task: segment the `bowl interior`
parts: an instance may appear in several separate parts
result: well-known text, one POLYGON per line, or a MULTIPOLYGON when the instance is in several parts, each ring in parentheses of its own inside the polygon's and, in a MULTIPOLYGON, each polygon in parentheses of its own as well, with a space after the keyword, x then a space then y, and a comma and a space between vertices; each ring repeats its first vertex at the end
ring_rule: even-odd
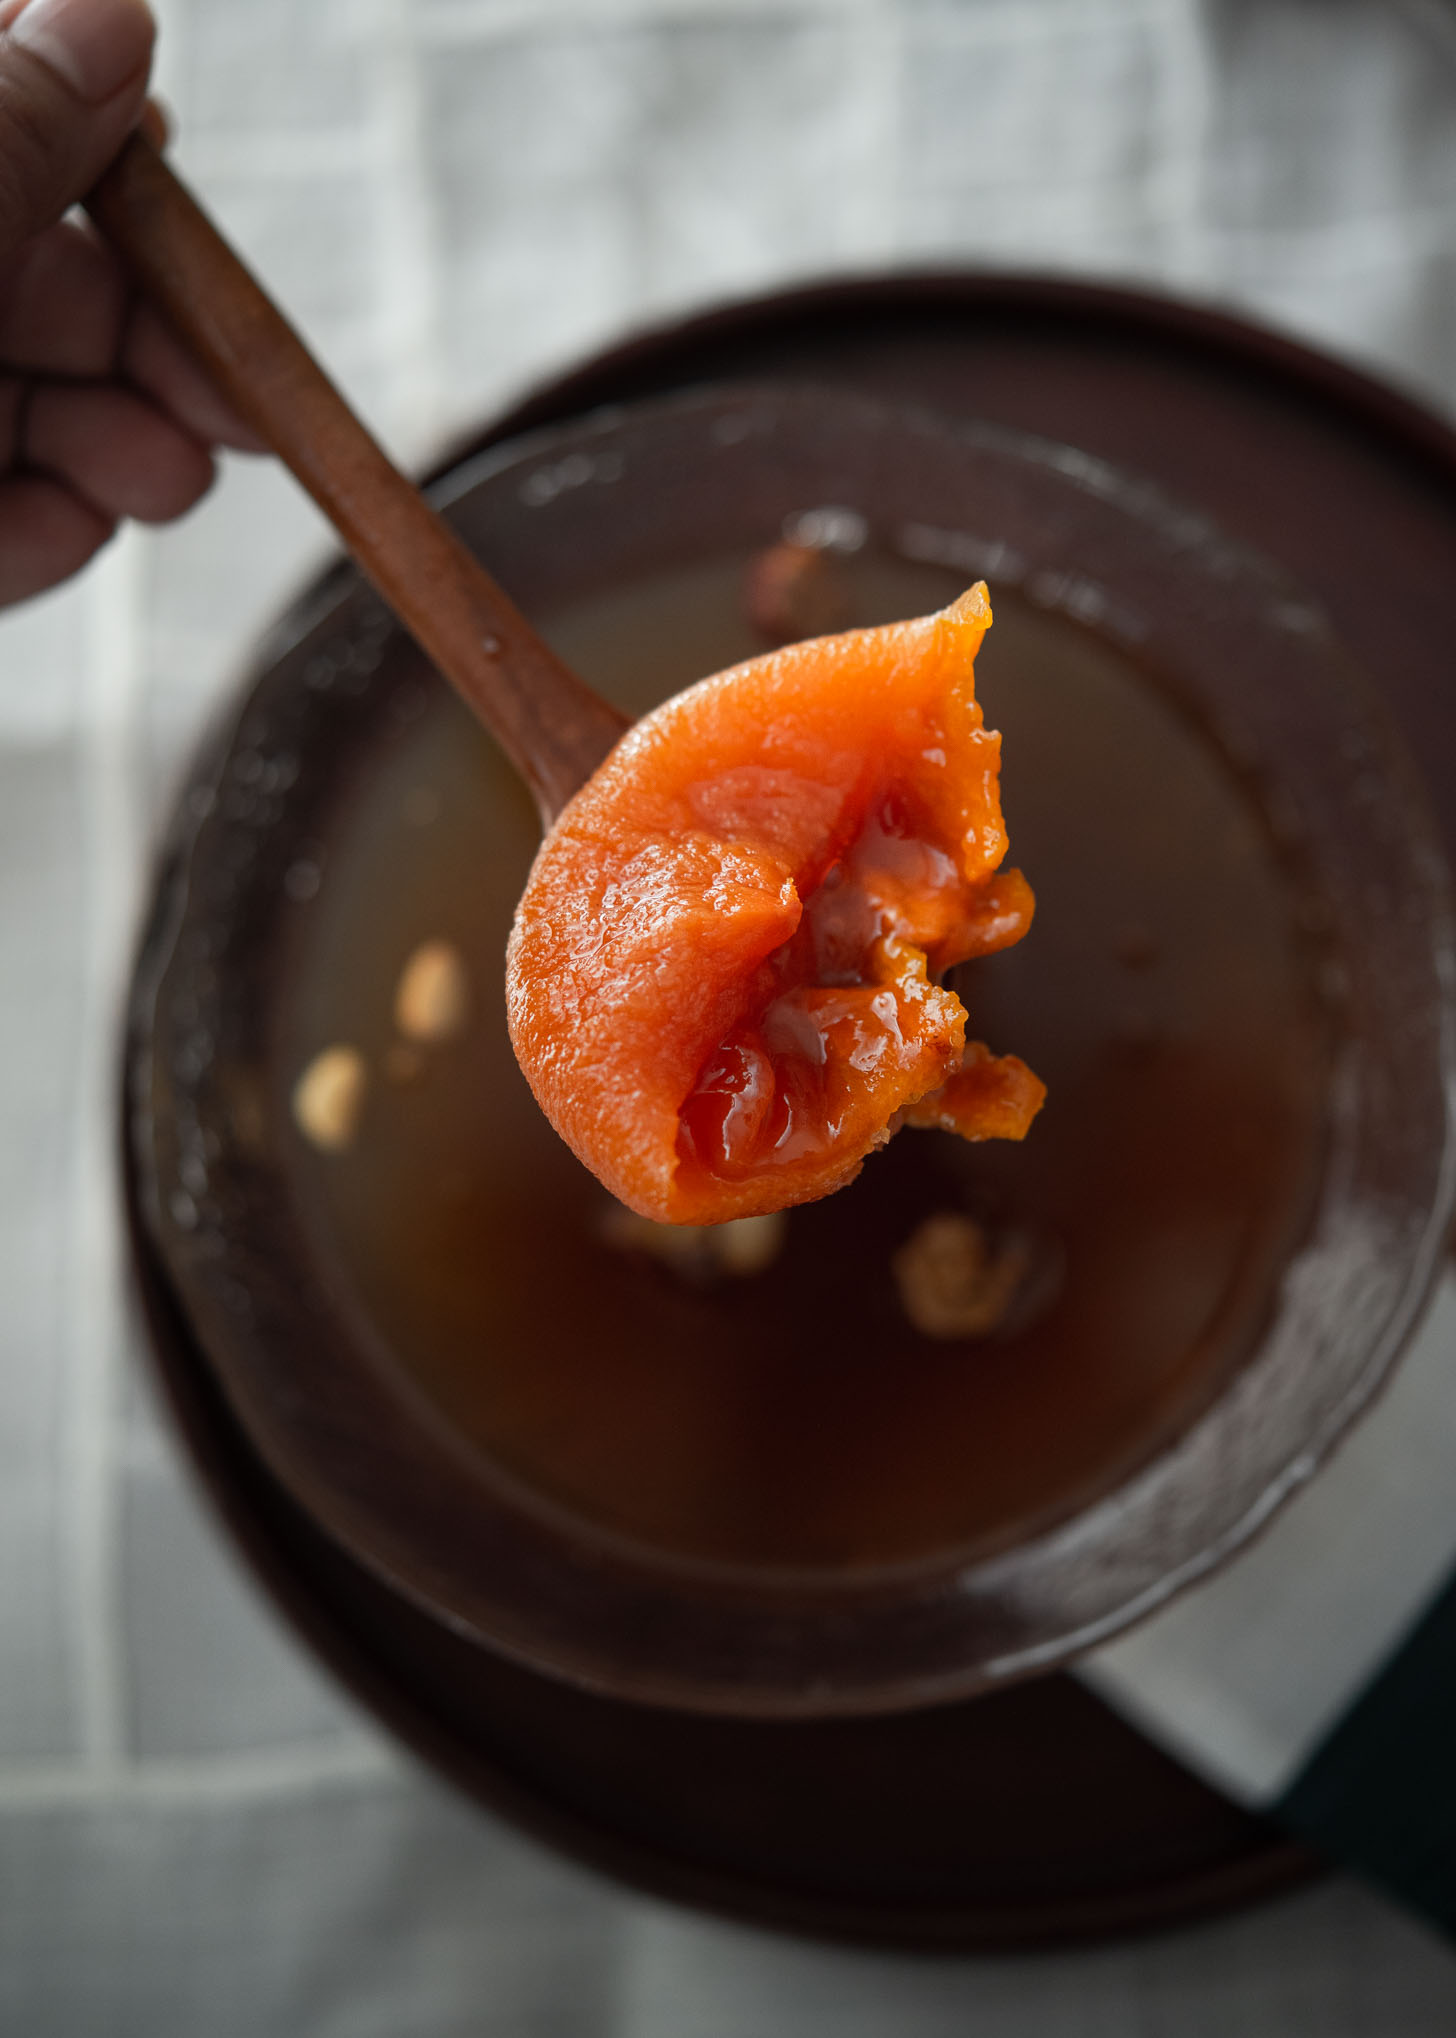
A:
POLYGON ((1028 942, 960 976, 975 1033, 1030 1060, 1052 1089, 1043 1119, 1019 1149, 904 1134, 843 1194, 789 1215, 766 1264, 741 1276, 673 1262, 631 1229, 542 1121, 508 1052, 498 989, 504 935, 535 844, 531 807, 491 748, 364 589, 335 575, 274 638, 244 706, 187 788, 137 993, 132 1121, 156 1244, 230 1400, 273 1469, 348 1546, 431 1611, 530 1662, 625 1695, 739 1711, 837 1711, 929 1700, 1054 1660, 1122 1622, 1229 1549, 1312 1464, 1382 1374, 1423 1291, 1449 1192, 1441 976, 1447 945, 1441 871, 1412 777, 1321 615, 1270 567, 1140 485, 1064 449, 824 394, 716 391, 597 419, 470 463, 442 489, 464 533, 576 666, 632 712, 760 647, 742 601, 745 563, 790 528, 832 535, 845 622, 924 612, 985 573, 998 617, 977 671, 989 723, 1004 730, 1007 822, 1040 904, 1028 942), (896 1256, 948 1212, 1023 1260, 1017 1304, 989 1338, 926 1338, 906 1317, 896 1256), (427 938, 452 943, 472 989, 465 1034, 423 1052, 398 1038, 393 991, 406 958, 427 938), (302 1067, 336 1043, 362 1053, 371 1081, 349 1150, 320 1154, 297 1134, 289 1099, 302 1067))

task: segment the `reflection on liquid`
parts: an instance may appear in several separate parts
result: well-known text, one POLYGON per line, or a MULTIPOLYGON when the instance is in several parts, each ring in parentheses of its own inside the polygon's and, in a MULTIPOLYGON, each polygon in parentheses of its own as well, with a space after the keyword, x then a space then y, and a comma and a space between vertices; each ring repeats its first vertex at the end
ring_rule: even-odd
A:
MULTIPOLYGON (((1037 924, 1022 946, 954 975, 975 1037, 1023 1056, 1049 1084, 1049 1101, 1024 1146, 967 1145, 939 1132, 905 1132, 841 1195, 790 1212, 781 1249, 751 1277, 700 1280, 612 1239, 600 1189, 544 1123, 511 1057, 498 992, 506 931, 537 840, 527 797, 448 698, 405 731, 333 846, 287 1028, 285 1065, 300 1070, 325 1042, 350 1040, 383 1067, 398 972, 425 939, 453 943, 475 988, 469 1030, 430 1049, 411 1083, 375 1085, 347 1155, 305 1154, 300 1167, 312 1235, 377 1324, 394 1360, 478 1450, 558 1503, 652 1546, 748 1566, 851 1566, 905 1561, 1008 1539, 1101 1491, 1202 1408, 1257 1335, 1307 1211, 1322 1144, 1326 1046, 1295 899, 1250 796, 1159 689, 1088 632, 993 591, 998 618, 977 665, 988 725, 1005 733, 1003 795, 1013 852, 1038 894, 1037 924), (917 1331, 902 1304, 893 1261, 942 1212, 972 1218, 991 1241, 1024 1240, 1045 1277, 997 1335, 968 1342, 917 1331)), ((631 711, 753 652, 732 559, 613 595, 556 618, 553 641, 575 667, 631 711)), ((960 592, 954 576, 866 554, 855 562, 857 624, 931 610, 960 592)))

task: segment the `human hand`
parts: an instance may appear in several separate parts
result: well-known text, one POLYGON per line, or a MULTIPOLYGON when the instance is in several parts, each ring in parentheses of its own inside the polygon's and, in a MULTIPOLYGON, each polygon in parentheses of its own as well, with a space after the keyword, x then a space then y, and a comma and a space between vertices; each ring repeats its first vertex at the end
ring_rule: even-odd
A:
POLYGON ((156 313, 136 298, 118 261, 84 224, 62 216, 85 194, 137 124, 157 120, 146 100, 155 26, 144 0, 0 0, 0 605, 24 599, 72 575, 111 536, 121 518, 163 522, 190 508, 213 481, 212 447, 222 443, 256 451, 258 442, 231 412, 156 313))

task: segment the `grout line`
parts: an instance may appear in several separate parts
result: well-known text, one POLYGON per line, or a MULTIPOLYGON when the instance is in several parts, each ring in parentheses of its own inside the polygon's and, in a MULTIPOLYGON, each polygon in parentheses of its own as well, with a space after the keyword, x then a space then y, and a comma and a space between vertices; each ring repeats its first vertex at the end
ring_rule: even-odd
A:
POLYGON ((217 1756, 175 1756, 138 1761, 102 1772, 84 1763, 38 1764, 0 1763, 0 1811, 41 1810, 67 1806, 128 1805, 183 1809, 211 1805, 234 1805, 369 1782, 401 1780, 409 1773, 384 1742, 353 1735, 329 1746, 311 1743, 290 1747, 239 1751, 217 1756))
POLYGON ((406 455, 427 447, 443 423, 442 332, 438 223, 426 160, 423 85, 411 0, 381 0, 382 22, 374 41, 373 86, 379 132, 374 158, 376 164, 374 206, 379 229, 373 267, 374 310, 373 339, 377 356, 386 367, 394 427, 406 442, 406 455))
MULTIPOLYGON (((542 32, 548 35, 589 29, 626 31, 683 25, 722 26, 757 20, 811 20, 842 16, 854 0, 427 0, 415 9, 420 40, 426 45, 456 48, 542 32)), ((1123 4, 1147 4, 1147 0, 1123 0, 1123 4)))
POLYGON ((1398 263, 1411 269, 1414 258, 1456 248, 1456 206, 1435 199, 1361 212, 1340 211, 1335 204, 1321 218, 1281 223, 1255 219, 1219 222, 1206 228, 1209 237, 1229 246, 1264 246, 1316 251, 1365 264, 1398 263))
MULTIPOLYGON (((807 21, 843 17, 854 0, 604 0, 484 0, 424 0, 417 13, 419 37, 426 45, 456 48, 540 32, 549 34, 587 29, 626 30, 678 26, 730 26, 756 20, 807 21)), ((1040 44, 1073 30, 1093 34, 1129 26, 1154 25, 1161 17, 1167 0, 1102 0, 1093 8, 1084 0, 1042 0, 1034 7, 973 8, 947 1, 937 25, 941 37, 1001 49, 1040 44)))
POLYGON ((907 144, 906 119, 909 64, 908 38, 904 11, 892 0, 881 0, 879 12, 883 25, 885 72, 883 84, 884 112, 881 142, 883 153, 879 168, 886 209, 884 257, 888 263, 904 263, 909 247, 907 232, 907 191, 912 148, 907 144))
POLYGON ((903 32, 899 10, 887 0, 867 0, 856 9, 851 28, 851 63, 858 74, 857 109, 865 115, 863 130, 857 135, 857 161, 849 169, 856 195, 848 245, 832 251, 839 257, 856 263, 892 261, 897 244, 899 172, 900 165, 903 32))
POLYGON ((159 26, 151 86, 174 112, 185 118, 186 83, 190 51, 189 18, 191 0, 150 0, 159 26))
POLYGON ((68 1499, 71 1516, 72 1618, 80 1739, 87 1761, 104 1771, 122 1758, 125 1736, 116 1560, 117 1490, 113 1458, 117 1358, 120 1333, 121 1247, 113 1171, 113 1104, 120 988, 134 912, 139 835, 132 743, 140 668, 143 535, 128 528, 91 570, 81 756, 81 820, 86 901, 82 922, 80 1041, 73 1108, 73 1187, 65 1343, 68 1396, 68 1499))
POLYGON ((1186 287, 1210 286, 1217 274, 1208 237, 1205 173, 1212 123, 1215 82, 1209 47, 1204 0, 1173 0, 1157 37, 1160 76, 1159 116, 1154 123, 1156 156, 1149 182, 1154 231, 1163 250, 1165 273, 1186 287))

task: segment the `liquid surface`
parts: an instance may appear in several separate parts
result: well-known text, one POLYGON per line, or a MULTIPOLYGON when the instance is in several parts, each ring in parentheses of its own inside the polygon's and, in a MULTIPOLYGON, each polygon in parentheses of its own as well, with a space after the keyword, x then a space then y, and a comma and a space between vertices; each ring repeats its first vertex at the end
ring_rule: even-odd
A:
MULTIPOLYGON (((1248 792, 1159 689, 1088 632, 994 592, 997 620, 976 667, 987 723, 1006 737, 1002 791, 1012 850, 1038 892, 1035 931, 1020 947, 954 973, 972 1036, 1021 1055, 1047 1080, 1050 1100, 1023 1146, 969 1145, 939 1132, 905 1131, 840 1195, 787 1212, 782 1250, 758 1272, 708 1283, 622 1245, 604 1192, 546 1125, 510 1053, 501 992, 504 939, 538 839, 530 803, 461 710, 444 696, 382 756, 331 846, 281 1044, 279 1114, 287 1113, 287 1077, 332 1042, 356 1045, 374 1073, 351 1147, 329 1155, 298 1146, 299 1195, 316 1246, 376 1325, 391 1362, 485 1460, 575 1515, 675 1555, 767 1568, 874 1566, 996 1546, 1103 1491, 1198 1412, 1251 1347, 1307 1208, 1321 1153, 1325 1048, 1291 888, 1248 792), (926 1222, 949 1212, 1022 1243, 1036 1263, 1025 1309, 994 1336, 973 1341, 925 1336, 908 1320, 890 1263, 926 1222), (400 969, 423 940, 457 947, 472 983, 471 1023, 458 1037, 402 1065, 391 1013, 400 969)), ((739 559, 625 590, 556 618, 552 639, 579 671, 632 712, 761 648, 741 616, 739 559)), ((940 570, 867 559, 857 573, 858 624, 927 612, 959 592, 940 570)))

